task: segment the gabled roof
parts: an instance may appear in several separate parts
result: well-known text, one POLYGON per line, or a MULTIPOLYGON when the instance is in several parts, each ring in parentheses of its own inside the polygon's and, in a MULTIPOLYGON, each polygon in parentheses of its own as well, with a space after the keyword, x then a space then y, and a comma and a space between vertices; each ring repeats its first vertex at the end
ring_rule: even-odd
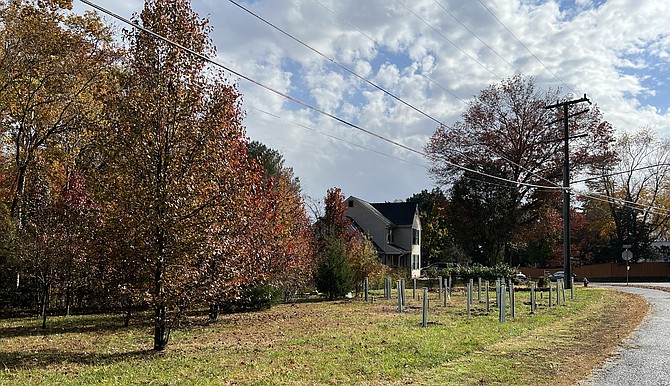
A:
POLYGON ((379 212, 390 221, 397 226, 408 225, 412 225, 414 221, 414 217, 416 213, 417 207, 417 203, 372 203, 371 205, 379 212))

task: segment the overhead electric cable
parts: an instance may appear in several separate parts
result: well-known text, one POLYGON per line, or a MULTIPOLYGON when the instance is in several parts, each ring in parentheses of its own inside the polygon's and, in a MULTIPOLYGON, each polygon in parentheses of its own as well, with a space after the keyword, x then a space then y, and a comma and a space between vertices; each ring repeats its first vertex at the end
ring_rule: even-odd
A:
MULTIPOLYGON (((381 91, 403 104, 439 124, 446 127, 447 125, 444 123, 412 105, 385 89, 371 81, 361 76, 352 70, 338 62, 334 59, 329 57, 281 28, 275 25, 266 19, 233 0, 228 1, 256 18, 281 33, 315 53, 344 70, 377 89, 381 91)), ((456 46, 460 50, 485 68, 486 68, 483 64, 468 54, 457 45, 452 42, 410 9, 398 1, 398 3, 404 7, 446 39, 456 46)), ((506 160, 522 168, 523 170, 524 167, 507 158, 506 160)), ((490 71, 494 76, 498 76, 496 74, 490 71)), ((505 158, 504 156, 499 154, 501 157, 505 158)), ((542 180, 544 178, 538 175, 542 180)), ((532 174, 534 172, 527 171, 532 174)), ((546 180, 551 183, 553 182, 546 180)))
POLYGON ((288 123, 308 130, 327 137, 350 145, 368 151, 397 160, 420 167, 426 169, 426 165, 422 165, 414 162, 379 151, 344 139, 321 131, 306 125, 285 118, 278 115, 259 108, 248 107, 252 109, 281 120, 288 123))
MULTIPOLYGON (((482 2, 482 0, 478 0, 482 7, 504 28, 529 54, 549 72, 552 76, 565 86, 567 90, 574 92, 574 90, 569 86, 560 78, 538 57, 499 19, 491 9, 482 2)), ((632 127, 637 127, 635 124, 620 116, 612 112, 601 110, 607 113, 632 127)))
POLYGON ((523 72, 514 65, 507 60, 482 39, 474 32, 468 27, 457 17, 450 11, 438 0, 432 0, 458 23, 483 44, 492 52, 511 67, 518 73, 524 76, 523 72))
MULTIPOLYGON (((425 24, 427 25, 439 34, 450 43, 467 55, 476 62, 480 64, 483 68, 487 69, 481 62, 469 55, 459 46, 447 38, 427 21, 423 19, 405 5, 396 0, 397 2, 425 24)), ((313 0, 329 12, 337 17, 372 42, 377 46, 382 47, 378 42, 366 34, 343 17, 333 11, 318 0, 313 0)), ((547 179, 529 170, 522 165, 508 158, 504 155, 494 149, 490 149, 491 152, 497 155, 506 161, 514 165, 519 167, 528 173, 537 177, 541 180, 545 181, 556 186, 561 186, 547 179)), ((475 34, 462 23, 450 12, 446 8, 441 7, 458 22, 492 51, 497 54, 493 49, 484 42, 475 34)), ((449 90, 425 76, 423 76, 462 102, 467 104, 467 102, 453 93, 449 90)), ((470 158, 467 154, 451 149, 468 158, 470 158)), ((519 71, 518 69, 501 57, 502 59, 516 70, 519 71)), ((409 64, 413 68, 415 68, 413 64, 409 64)), ((495 76, 498 76, 494 73, 491 73, 495 76)), ((447 125, 443 125, 444 127, 448 127, 447 125)))
MULTIPOLYGON (((428 158, 425 153, 371 131, 334 115, 294 97, 275 89, 225 66, 207 57, 165 37, 146 28, 138 25, 130 20, 111 11, 88 0, 78 0, 93 8, 127 24, 138 30, 148 34, 164 42, 187 52, 201 59, 206 62, 218 67, 252 83, 262 88, 292 101, 318 113, 328 117, 340 123, 406 150, 428 158)), ((447 160, 443 160, 446 164, 464 171, 467 171, 493 179, 523 186, 545 189, 562 189, 562 187, 537 185, 516 181, 485 173, 460 165, 454 163, 447 160)))
POLYGON ((631 201, 618 198, 595 192, 590 192, 586 193, 578 191, 582 196, 593 199, 598 201, 618 204, 625 207, 636 210, 649 210, 656 214, 661 214, 670 216, 670 209, 658 207, 659 206, 638 203, 631 201))
POLYGON ((599 179, 605 177, 612 177, 618 175, 624 174, 631 173, 638 171, 654 168, 665 166, 666 167, 670 167, 670 164, 664 163, 649 165, 642 167, 611 173, 606 174, 573 181, 573 183, 578 183, 590 181, 599 179))
POLYGON ((483 0, 478 0, 484 9, 505 29, 524 49, 544 67, 549 73, 569 90, 574 92, 570 86, 569 86, 552 71, 548 66, 527 47, 507 26, 495 15, 492 10, 481 1, 483 0))
MULTIPOLYGON (((355 30, 370 41, 379 49, 385 51, 388 55, 389 51, 385 49, 383 45, 373 38, 364 32, 359 28, 349 21, 328 7, 318 0, 313 0, 318 4, 325 9, 330 13, 335 16, 355 30)), ((463 103, 467 104, 467 101, 460 97, 450 90, 421 71, 420 74, 423 78, 427 80, 463 103)), ((419 68, 412 62, 402 57, 398 59, 416 71, 419 71, 419 68)))
MULTIPOLYGON (((228 0, 232 3, 293 40, 321 56, 337 66, 409 107, 439 124, 444 125, 440 121, 365 78, 359 75, 352 70, 314 48, 241 5, 233 0, 228 0)), ((470 58, 499 79, 501 77, 469 54, 416 13, 405 5, 396 0, 403 7, 470 58)), ((509 180, 466 168, 452 163, 452 166, 481 175, 511 183, 543 189, 563 189, 559 186, 546 186, 530 184, 517 181, 509 180)), ((497 56, 523 76, 522 72, 498 53, 459 20, 440 3, 434 0, 437 4, 497 56)), ((541 64, 558 80, 569 89, 571 89, 534 54, 495 16, 489 8, 482 4, 493 17, 541 64)), ((300 124, 293 123, 337 140, 343 141, 352 145, 406 162, 406 161, 341 139, 318 131, 300 124)), ((320 5, 346 22, 364 36, 379 46, 377 42, 368 36, 318 1, 314 0, 320 5)), ((531 174, 544 178, 526 169, 522 166, 500 155, 504 159, 517 165, 531 174)), ((456 98, 465 103, 462 99, 438 84, 442 88, 456 98)), ((422 152, 408 148, 402 145, 406 149, 427 156, 422 152)), ((491 182, 467 177, 470 179, 492 184, 491 182)), ((640 205, 632 202, 626 202, 631 205, 640 205)), ((278 118, 284 119, 273 114, 265 112, 278 118)), ((436 84, 432 79, 426 78, 436 84)), ((338 117, 330 116, 338 120, 338 117)), ((546 179, 545 180, 553 184, 554 183, 546 179)), ((500 186, 507 186, 505 185, 494 184, 500 186)), ((414 164, 418 166, 425 167, 421 165, 414 164)))
POLYGON ((230 2, 266 24, 276 30, 327 60, 333 64, 368 84, 415 111, 439 124, 443 124, 444 123, 405 101, 387 90, 355 72, 337 61, 331 58, 299 39, 268 21, 264 18, 245 7, 233 0, 229 0, 230 2))
POLYGON ((483 68, 493 75, 496 79, 502 79, 502 77, 498 75, 494 72, 455 43, 447 37, 439 30, 428 22, 414 11, 398 0, 395 1, 421 21, 444 39, 450 43, 469 58, 480 65, 483 68))

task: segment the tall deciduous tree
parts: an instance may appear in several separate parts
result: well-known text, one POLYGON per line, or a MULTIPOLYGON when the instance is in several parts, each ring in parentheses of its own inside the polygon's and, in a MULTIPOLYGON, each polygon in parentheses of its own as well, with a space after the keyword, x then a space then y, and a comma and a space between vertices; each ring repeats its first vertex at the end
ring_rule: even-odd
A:
MULTIPOLYGON (((154 349, 163 350, 168 343, 171 330, 186 309, 212 300, 237 296, 242 288, 267 278, 270 258, 257 248, 267 216, 255 193, 260 187, 262 177, 259 169, 249 162, 240 106, 240 96, 235 87, 227 84, 220 74, 206 68, 203 60, 173 45, 140 31, 129 34, 129 56, 121 83, 122 89, 113 118, 115 122, 107 136, 110 144, 107 148, 105 210, 108 217, 123 225, 124 250, 130 267, 139 275, 149 275, 134 282, 150 286, 143 289, 154 312, 154 349)), ((211 28, 191 9, 188 1, 170 1, 148 0, 136 21, 144 27, 202 55, 214 55, 214 49, 208 36, 211 28)))
POLYGON ((73 259, 83 257, 78 249, 84 245, 85 222, 78 211, 80 202, 73 198, 83 191, 71 185, 76 178, 77 160, 88 133, 97 130, 104 109, 102 98, 109 86, 109 73, 118 56, 109 30, 93 12, 81 16, 61 14, 61 7, 70 7, 69 1, 0 1, 0 133, 3 141, 2 152, 7 154, 7 162, 2 163, 3 173, 7 178, 0 182, 3 201, 8 204, 14 235, 12 249, 17 256, 24 271, 38 283, 44 327, 46 327, 46 313, 52 287, 64 291, 68 297, 68 284, 74 280, 73 259))
POLYGON ((417 203, 419 208, 422 228, 421 241, 421 251, 422 261, 425 266, 435 262, 457 262, 463 259, 464 255, 462 249, 453 244, 453 238, 449 236, 448 227, 448 222, 449 204, 445 194, 438 186, 430 191, 424 190, 414 195, 405 201, 410 202, 417 203))
POLYGON ((31 2, 27 1, 11 1, 0 5, 1 24, 0 39, 2 46, 0 53, 0 115, 2 122, 3 136, 8 137, 12 173, 11 214, 20 228, 23 220, 23 210, 26 181, 33 165, 42 150, 60 145, 64 137, 96 126, 104 109, 100 97, 109 79, 107 75, 117 56, 112 47, 112 39, 109 31, 94 14, 64 17, 57 9, 58 2, 48 1, 31 2))
MULTIPOLYGON (((451 127, 439 127, 432 136, 426 148, 431 164, 430 172, 436 181, 450 187, 465 172, 457 166, 467 166, 473 169, 507 179, 512 182, 489 181, 496 184, 504 185, 506 201, 501 207, 507 212, 489 213, 493 216, 504 216, 511 227, 505 238, 505 242, 497 248, 503 248, 506 260, 511 256, 513 240, 518 242, 519 228, 538 222, 537 208, 547 197, 543 190, 537 189, 533 185, 560 185, 562 173, 562 128, 555 123, 561 119, 559 112, 543 108, 559 100, 559 91, 538 92, 533 80, 516 76, 482 90, 473 100, 461 119, 451 127)), ((608 123, 602 120, 597 107, 592 107, 588 112, 570 117, 570 135, 587 134, 570 142, 571 166, 573 171, 582 170, 585 166, 604 161, 611 156, 609 145, 611 141, 612 129, 608 123)), ((569 115, 578 111, 571 109, 569 115)), ((471 174, 468 178, 479 178, 471 174)))
POLYGON ((252 159, 262 165, 264 172, 264 188, 269 196, 265 201, 270 218, 265 230, 268 248, 267 253, 271 255, 271 271, 270 284, 282 289, 287 297, 294 293, 311 280, 314 266, 314 240, 305 208, 299 181, 294 175, 292 169, 285 166, 283 158, 280 153, 256 141, 249 143, 249 154, 252 159))
POLYGON ((670 194, 670 141, 659 139, 647 128, 635 133, 622 135, 616 143, 618 158, 616 163, 595 169, 596 179, 589 180, 589 186, 597 195, 586 196, 585 201, 599 200, 607 203, 593 203, 586 207, 592 210, 602 210, 605 205, 609 215, 602 217, 609 220, 610 226, 601 228, 606 230, 615 256, 619 256, 623 244, 630 244, 635 259, 651 257, 651 243, 664 233, 670 220, 667 210, 659 210, 658 207, 666 207, 670 194))
POLYGON ((345 198, 340 188, 332 188, 327 191, 325 199, 325 214, 315 225, 315 229, 317 241, 317 264, 315 278, 315 282, 318 290, 327 294, 330 299, 343 296, 354 288, 354 274, 348 261, 348 246, 352 233, 348 219, 344 216, 346 209, 344 202, 345 198))

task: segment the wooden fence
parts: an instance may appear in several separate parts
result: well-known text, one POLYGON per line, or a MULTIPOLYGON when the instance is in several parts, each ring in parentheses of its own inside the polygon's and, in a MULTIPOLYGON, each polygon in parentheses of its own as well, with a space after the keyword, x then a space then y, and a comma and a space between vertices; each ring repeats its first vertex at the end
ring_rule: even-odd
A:
MULTIPOLYGON (((572 272, 577 275, 577 280, 582 281, 585 276, 589 280, 594 280, 598 281, 611 280, 617 281, 626 280, 626 264, 610 263, 605 264, 600 264, 583 266, 572 268, 572 272)), ((628 276, 631 281, 642 281, 647 280, 660 281, 670 281, 670 263, 660 262, 647 262, 643 263, 631 263, 628 276)), ((530 278, 536 279, 542 276, 546 273, 551 274, 557 271, 562 271, 563 267, 545 269, 547 268, 542 268, 520 267, 521 272, 530 278)))

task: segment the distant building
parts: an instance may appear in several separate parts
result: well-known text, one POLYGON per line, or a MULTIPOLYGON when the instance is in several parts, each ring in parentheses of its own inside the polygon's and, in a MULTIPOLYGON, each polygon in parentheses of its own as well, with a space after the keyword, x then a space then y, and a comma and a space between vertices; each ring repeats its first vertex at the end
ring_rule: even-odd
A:
POLYGON ((393 268, 405 268, 412 277, 420 276, 421 258, 421 225, 418 207, 416 203, 370 203, 359 198, 351 196, 345 201, 346 209, 345 216, 351 219, 353 226, 359 229, 370 237, 379 255, 381 262, 393 268))

